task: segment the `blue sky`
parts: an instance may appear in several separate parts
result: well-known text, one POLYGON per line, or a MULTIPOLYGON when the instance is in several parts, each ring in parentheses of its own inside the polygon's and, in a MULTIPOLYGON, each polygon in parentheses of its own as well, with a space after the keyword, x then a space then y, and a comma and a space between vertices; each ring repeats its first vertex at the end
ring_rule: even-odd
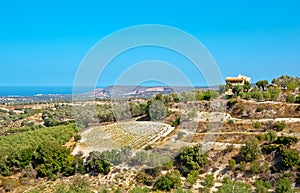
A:
MULTIPOLYGON (((199 0, 191 1, 160 1, 156 0, 144 1, 138 1, 2 1, 0 7, 0 61, 1 69, 0 86, 20 85, 33 86, 71 86, 80 63, 90 48, 100 40, 111 33, 126 27, 143 24, 158 24, 169 25, 183 30, 194 36, 206 46, 218 64, 223 76, 234 76, 240 73, 250 76, 254 82, 263 79, 270 79, 285 74, 300 77, 300 1, 259 0, 245 1, 203 1, 199 0)), ((175 56, 159 49, 149 49, 125 53, 107 68, 106 73, 98 83, 102 86, 113 84, 123 69, 118 67, 118 63, 127 63, 127 68, 133 63, 129 59, 135 57, 134 53, 142 52, 145 58, 136 57, 141 60, 152 56, 158 59, 162 58, 179 66, 186 62, 181 57, 173 61, 175 56)), ((186 74, 194 84, 205 84, 200 77, 187 68, 186 74)))

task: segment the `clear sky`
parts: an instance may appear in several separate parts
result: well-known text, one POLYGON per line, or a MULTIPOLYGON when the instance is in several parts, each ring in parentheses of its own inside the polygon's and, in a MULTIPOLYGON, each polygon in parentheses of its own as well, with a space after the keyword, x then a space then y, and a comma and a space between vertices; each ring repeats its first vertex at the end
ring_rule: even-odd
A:
MULTIPOLYGON (((22 1, 13 0, 0 2, 0 62, 1 68, 0 85, 55 86, 72 86, 77 69, 85 55, 93 45, 106 36, 115 31, 130 26, 142 24, 160 24, 174 26, 187 32, 199 39, 212 54, 220 68, 223 76, 235 76, 240 73, 250 76, 254 82, 263 79, 271 80, 275 77, 285 74, 300 77, 300 1, 282 0, 255 0, 243 1, 239 0, 233 1, 228 0, 212 1, 190 0, 181 1, 169 0, 133 1, 73 1, 22 1)), ((108 75, 104 77, 101 86, 109 85, 114 83, 114 77, 110 74, 116 70, 123 71, 116 66, 110 70, 106 71, 108 75)), ((126 62, 126 54, 128 58, 135 51, 123 54, 124 60, 118 62, 126 62)), ((194 81, 197 77, 193 75, 192 70, 187 75, 194 81)), ((142 53, 151 53, 151 49, 145 49, 142 53)), ((155 53, 163 53, 158 49, 155 53)), ((172 62, 172 56, 168 62, 172 62)))

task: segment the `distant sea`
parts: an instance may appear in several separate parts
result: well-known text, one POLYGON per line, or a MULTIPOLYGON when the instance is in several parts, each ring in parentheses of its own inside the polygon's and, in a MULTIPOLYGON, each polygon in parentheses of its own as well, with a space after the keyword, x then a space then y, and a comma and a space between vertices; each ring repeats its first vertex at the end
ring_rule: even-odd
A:
POLYGON ((0 86, 0 96, 32 96, 40 94, 44 95, 53 94, 72 94, 72 90, 74 88, 70 86, 68 87, 35 87, 23 86, 25 87, 19 86, 0 86))

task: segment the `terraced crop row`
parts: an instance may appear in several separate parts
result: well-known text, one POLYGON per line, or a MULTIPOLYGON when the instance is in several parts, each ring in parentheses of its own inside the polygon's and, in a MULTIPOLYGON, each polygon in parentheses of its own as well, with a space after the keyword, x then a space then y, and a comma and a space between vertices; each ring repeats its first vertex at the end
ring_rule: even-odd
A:
POLYGON ((88 149, 101 151, 109 149, 116 149, 120 148, 124 146, 130 146, 131 148, 138 149, 142 148, 148 144, 150 144, 154 142, 160 138, 165 136, 169 134, 174 128, 167 124, 157 122, 141 121, 139 122, 131 121, 129 122, 119 122, 114 124, 92 128, 83 133, 82 134, 82 141, 88 148, 88 149))

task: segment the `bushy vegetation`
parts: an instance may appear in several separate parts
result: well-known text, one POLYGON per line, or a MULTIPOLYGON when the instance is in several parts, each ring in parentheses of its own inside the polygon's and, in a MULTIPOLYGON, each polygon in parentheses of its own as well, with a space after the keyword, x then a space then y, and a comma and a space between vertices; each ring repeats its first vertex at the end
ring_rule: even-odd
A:
POLYGON ((207 155, 204 153, 203 153, 201 144, 199 144, 193 147, 185 147, 182 152, 181 152, 177 158, 177 162, 178 162, 180 170, 184 172, 192 170, 197 170, 202 167, 207 163, 207 155))
POLYGON ((165 191, 170 191, 170 190, 181 186, 181 181, 180 176, 181 178, 179 171, 174 170, 176 171, 172 171, 163 176, 159 178, 155 184, 155 189, 165 191))
POLYGON ((283 145, 284 146, 288 148, 292 145, 298 142, 298 138, 294 136, 279 136, 274 143, 283 145))
MULTIPOLYGON (((61 148, 61 145, 69 140, 77 131, 75 124, 69 124, 71 125, 66 125, 40 129, 12 135, 6 136, 0 138, 0 173, 3 175, 9 175, 20 170, 25 168, 26 166, 31 165, 39 171, 41 171, 41 175, 43 176, 42 172, 47 164, 54 164, 50 167, 55 166, 56 162, 55 160, 67 159, 69 155, 69 151, 65 148, 61 148), (48 154, 43 154, 48 150, 48 154), (44 156, 48 156, 44 160, 44 156), (54 160, 48 160, 48 158, 53 159, 54 160), (49 161, 50 163, 46 163, 49 161)), ((52 172, 55 174, 60 172, 64 172, 66 168, 62 169, 60 168, 52 172)))
POLYGON ((284 166, 288 168, 291 168, 297 165, 300 161, 299 152, 295 151, 297 150, 289 149, 287 149, 282 152, 281 153, 281 158, 282 156, 281 160, 284 166))
POLYGON ((289 179, 287 178, 282 178, 284 179, 280 179, 277 184, 277 186, 275 190, 275 193, 292 193, 291 187, 291 183, 289 179))
POLYGON ((275 131, 271 130, 270 130, 264 135, 264 139, 270 142, 272 142, 277 140, 277 135, 275 131))
POLYGON ((256 112, 261 112, 265 109, 263 107, 259 106, 256 108, 256 112))
POLYGON ((206 174, 204 180, 201 184, 205 187, 209 189, 213 187, 215 182, 214 181, 214 175, 212 174, 206 174))
POLYGON ((248 138, 245 143, 245 147, 244 145, 240 150, 240 153, 242 160, 247 162, 251 162, 255 160, 260 156, 261 152, 261 150, 257 139, 253 136, 252 136, 248 138))
POLYGON ((191 170, 187 176, 186 181, 190 186, 196 183, 196 181, 198 178, 199 173, 198 170, 191 170))
POLYGON ((110 171, 110 163, 100 157, 100 155, 95 152, 91 152, 87 158, 86 163, 86 169, 87 171, 92 173, 93 174, 100 174, 98 173, 108 174, 110 171))
POLYGON ((272 83, 274 83, 281 87, 285 87, 290 91, 294 92, 296 88, 300 86, 300 79, 296 77, 286 76, 288 75, 283 75, 283 76, 276 78, 275 77, 272 81, 272 83))
MULTIPOLYGON (((77 171, 78 167, 78 165, 80 169, 83 167, 83 163, 81 159, 80 158, 76 158, 70 155, 70 153, 69 149, 67 149, 61 146, 61 144, 54 142, 52 142, 48 141, 44 143, 39 145, 35 151, 33 152, 31 160, 28 158, 29 163, 27 164, 30 164, 36 169, 37 173, 37 177, 44 177, 55 178, 57 174, 61 174, 65 176, 69 176, 74 175, 77 171), (80 167, 79 164, 81 165, 80 167), (77 169, 76 167, 77 164, 77 169)), ((79 171, 83 173, 84 173, 84 170, 79 171)))
POLYGON ((229 180, 231 179, 225 178, 221 187, 219 187, 216 193, 248 193, 252 193, 252 190, 250 185, 245 183, 240 182, 236 182, 229 180))
POLYGON ((53 188, 53 192, 56 193, 91 193, 93 192, 91 188, 90 181, 89 183, 88 177, 86 177, 76 176, 71 182, 67 184, 63 183, 61 183, 57 185, 53 188))
POLYGON ((256 193, 267 193, 268 191, 271 187, 270 183, 260 179, 261 180, 257 180, 254 185, 255 185, 256 191, 256 193))
POLYGON ((277 131, 282 131, 286 126, 285 122, 283 121, 279 122, 277 122, 273 125, 273 129, 277 131))
POLYGON ((256 87, 250 90, 251 86, 246 82, 243 86, 239 85, 235 85, 233 86, 232 84, 228 83, 219 87, 219 92, 222 93, 231 89, 232 93, 234 94, 233 97, 235 97, 239 96, 244 99, 248 100, 253 99, 259 101, 270 101, 268 100, 274 101, 278 100, 281 92, 282 90, 285 91, 287 90, 290 94, 285 95, 285 100, 288 102, 293 103, 299 101, 294 94, 291 94, 297 90, 295 89, 300 87, 300 79, 289 76, 282 76, 272 80, 273 85, 268 86, 269 84, 268 80, 261 80, 256 82, 256 87))
POLYGON ((231 171, 232 170, 233 171, 235 169, 236 165, 236 161, 233 159, 232 159, 228 161, 228 165, 231 171))

